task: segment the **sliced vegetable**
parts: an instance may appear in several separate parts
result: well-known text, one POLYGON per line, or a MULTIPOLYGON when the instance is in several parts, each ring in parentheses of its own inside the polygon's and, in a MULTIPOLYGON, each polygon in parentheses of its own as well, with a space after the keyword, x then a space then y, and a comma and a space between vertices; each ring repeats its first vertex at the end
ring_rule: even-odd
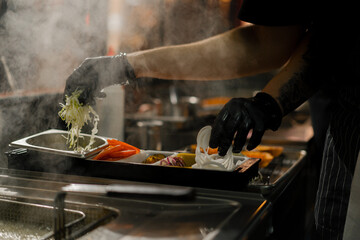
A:
POLYGON ((113 161, 121 160, 136 154, 140 152, 140 149, 127 143, 118 140, 112 139, 108 139, 107 141, 109 145, 109 146, 104 149, 97 155, 92 159, 96 160, 100 160, 113 161))
POLYGON ((134 149, 138 151, 139 153, 140 149, 136 148, 136 147, 124 142, 114 139, 108 139, 107 141, 109 145, 114 145, 112 146, 119 145, 120 145, 124 147, 124 149, 134 149))
POLYGON ((182 158, 177 156, 169 156, 159 161, 160 165, 161 166, 172 166, 185 167, 185 164, 182 158))
POLYGON ((261 160, 259 166, 260 168, 264 168, 264 167, 268 166, 268 165, 274 158, 274 156, 268 152, 262 152, 254 150, 250 151, 241 151, 242 154, 248 157, 253 158, 260 158, 261 160))
POLYGON ((111 153, 110 155, 109 153, 109 157, 114 158, 125 158, 133 155, 137 153, 136 150, 132 150, 133 149, 129 150, 123 150, 111 153))
POLYGON ((197 162, 195 162, 195 157, 196 155, 192 153, 179 153, 175 156, 180 157, 183 159, 185 166, 186 167, 190 167, 197 162))
POLYGON ((163 154, 156 154, 152 155, 146 158, 144 162, 146 164, 152 164, 156 162, 161 160, 162 159, 166 158, 167 157, 163 154))
MULTIPOLYGON (((217 154, 218 152, 218 148, 212 148, 208 147, 207 149, 207 153, 211 155, 212 154, 217 154)), ((193 154, 194 153, 196 152, 197 144, 193 144, 191 145, 190 146, 190 150, 193 154)), ((204 152, 203 148, 200 148, 200 151, 203 153, 204 152)))
POLYGON ((117 151, 119 151, 123 150, 123 147, 119 145, 115 146, 109 145, 111 146, 109 146, 104 149, 94 158, 95 160, 107 158, 111 154, 117 151))
POLYGON ((89 150, 94 142, 95 135, 98 131, 97 127, 99 120, 99 115, 95 111, 90 105, 84 105, 80 103, 78 99, 82 91, 77 90, 72 93, 72 96, 65 96, 65 104, 59 103, 62 108, 58 113, 61 119, 66 123, 68 130, 67 143, 69 147, 79 152, 89 150), (79 146, 79 140, 82 127, 90 121, 93 123, 93 128, 91 132, 90 140, 87 146, 83 147, 79 146))
POLYGON ((197 136, 197 145, 195 153, 196 154, 195 159, 196 163, 191 167, 196 168, 201 168, 221 170, 231 170, 236 167, 233 156, 232 151, 232 145, 228 150, 225 156, 220 156, 217 154, 210 154, 206 151, 202 151, 202 149, 209 149, 209 143, 211 132, 211 126, 204 126, 199 132, 197 136))

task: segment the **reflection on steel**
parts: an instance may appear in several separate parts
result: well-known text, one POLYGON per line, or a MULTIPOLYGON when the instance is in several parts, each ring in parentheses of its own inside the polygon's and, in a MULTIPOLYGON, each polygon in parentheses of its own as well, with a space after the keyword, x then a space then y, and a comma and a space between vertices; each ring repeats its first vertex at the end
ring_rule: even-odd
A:
POLYGON ((65 220, 65 210, 64 212, 65 205, 65 201, 66 193, 64 192, 59 192, 56 196, 54 202, 54 236, 55 240, 59 240, 66 239, 66 235, 65 220))
MULTIPOLYGON (((10 143, 10 147, 18 147, 44 152, 51 153, 55 153, 61 155, 76 157, 81 158, 86 158, 98 152, 104 148, 108 145, 106 138, 97 136, 95 136, 95 141, 92 147, 89 151, 81 152, 77 152, 73 150, 68 148, 66 137, 68 133, 67 131, 52 129, 21 139, 15 141, 10 143)), ((87 134, 80 134, 80 146, 86 146, 90 139, 91 135, 87 134)))

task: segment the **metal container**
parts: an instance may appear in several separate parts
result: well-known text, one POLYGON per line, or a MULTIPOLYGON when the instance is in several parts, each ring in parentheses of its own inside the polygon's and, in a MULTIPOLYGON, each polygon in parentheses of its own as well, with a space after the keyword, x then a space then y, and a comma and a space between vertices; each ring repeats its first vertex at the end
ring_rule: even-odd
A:
POLYGON ((306 157, 307 153, 305 150, 293 149, 285 148, 284 152, 281 156, 277 157, 266 167, 259 170, 259 171, 263 179, 257 179, 251 182, 247 187, 248 190, 256 192, 260 192, 261 194, 266 195, 273 193, 277 189, 287 182, 300 171, 306 157))
MULTIPOLYGON (((149 164, 144 164, 140 162, 129 162, 122 160, 116 162, 99 160, 93 160, 90 158, 84 159, 73 157, 67 157, 63 158, 55 153, 45 153, 33 150, 19 151, 22 149, 16 149, 7 153, 8 159, 8 168, 13 169, 18 169, 42 172, 64 173, 68 174, 95 177, 138 181, 186 186, 228 190, 234 190, 238 191, 244 189, 252 178, 258 175, 258 172, 260 159, 248 158, 240 165, 232 171, 227 171, 179 167, 162 166, 149 164)), ((161 153, 167 156, 176 152, 152 151, 145 151, 146 154, 161 153)))
MULTIPOLYGON (((53 211, 53 207, 45 205, 2 199, 0 202, 0 223, 1 227, 0 234, 0 239, 6 240, 7 239, 46 239, 52 237, 53 235, 52 231, 54 215, 53 211)), ((65 209, 64 213, 66 221, 65 222, 66 227, 69 227, 85 219, 85 214, 80 211, 65 209)))
MULTIPOLYGON (((66 137, 68 133, 67 131, 52 129, 36 134, 14 141, 10 143, 10 147, 17 147, 44 152, 50 153, 54 153, 59 155, 75 157, 80 158, 87 158, 91 156, 100 151, 108 145, 106 138, 97 136, 95 136, 94 141, 95 141, 90 150, 79 152, 70 149, 67 143, 66 137)), ((87 134, 80 134, 79 145, 83 147, 87 146, 90 140, 91 135, 87 134)))

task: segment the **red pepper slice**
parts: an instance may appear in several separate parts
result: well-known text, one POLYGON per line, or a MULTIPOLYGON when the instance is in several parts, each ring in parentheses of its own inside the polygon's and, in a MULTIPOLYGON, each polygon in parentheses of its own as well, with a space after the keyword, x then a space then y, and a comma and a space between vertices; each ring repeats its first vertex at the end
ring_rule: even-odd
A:
POLYGON ((130 156, 136 154, 136 150, 123 150, 121 151, 113 152, 108 155, 108 157, 113 158, 125 158, 130 156))
POLYGON ((120 160, 127 157, 131 156, 140 152, 140 149, 137 148, 129 144, 113 139, 108 139, 109 146, 102 150, 98 155, 93 158, 95 160, 104 160, 111 161, 120 160))
POLYGON ((124 149, 132 149, 136 150, 137 153, 140 152, 140 149, 136 148, 136 147, 124 142, 117 140, 113 139, 109 139, 107 140, 109 145, 120 145, 124 146, 124 149))

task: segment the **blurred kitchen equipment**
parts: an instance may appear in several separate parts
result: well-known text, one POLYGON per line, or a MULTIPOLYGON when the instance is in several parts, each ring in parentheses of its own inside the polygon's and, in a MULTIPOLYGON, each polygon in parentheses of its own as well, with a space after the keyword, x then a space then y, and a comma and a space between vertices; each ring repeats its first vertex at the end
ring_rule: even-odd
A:
POLYGON ((105 136, 110 138, 114 138, 123 141, 124 139, 124 111, 125 91, 123 86, 119 85, 115 85, 106 88, 103 90, 107 96, 104 98, 96 100, 95 110, 98 114, 100 118, 98 129, 98 135, 105 136))
POLYGON ((171 110, 172 110, 170 115, 175 116, 180 116, 180 112, 178 106, 179 101, 178 96, 176 89, 177 88, 173 85, 172 84, 169 88, 169 99, 172 107, 171 110))
POLYGON ((165 101, 165 110, 164 115, 172 116, 177 117, 181 116, 184 117, 194 117, 196 116, 199 105, 200 99, 194 96, 179 96, 179 95, 175 86, 173 85, 172 84, 169 88, 169 101, 165 101))
POLYGON ((163 121, 157 120, 145 120, 143 121, 139 121, 137 122, 138 132, 139 141, 140 145, 138 147, 142 149, 162 150, 161 132, 161 128, 163 125, 163 121))

